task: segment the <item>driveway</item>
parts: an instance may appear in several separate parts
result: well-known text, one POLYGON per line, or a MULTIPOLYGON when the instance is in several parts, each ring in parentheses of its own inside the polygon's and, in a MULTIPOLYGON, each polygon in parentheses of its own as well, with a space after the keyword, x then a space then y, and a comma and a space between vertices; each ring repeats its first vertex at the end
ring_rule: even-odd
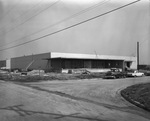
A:
POLYGON ((48 81, 28 83, 16 83, 10 82, 0 81, 0 121, 150 121, 150 113, 131 104, 125 100, 120 96, 120 90, 128 86, 139 83, 143 83, 150 82, 150 77, 142 77, 140 78, 114 79, 115 80, 100 79, 80 80, 58 81, 48 81))

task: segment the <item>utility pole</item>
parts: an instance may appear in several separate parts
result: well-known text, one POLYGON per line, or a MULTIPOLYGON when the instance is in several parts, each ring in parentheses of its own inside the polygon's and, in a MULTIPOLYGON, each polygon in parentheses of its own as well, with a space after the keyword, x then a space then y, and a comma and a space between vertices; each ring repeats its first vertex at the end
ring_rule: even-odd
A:
MULTIPOLYGON (((149 45, 148 52, 148 58, 150 58, 150 53, 149 55, 150 51, 150 22, 149 22, 148 35, 149 35, 148 38, 148 47, 149 45)), ((150 0, 149 1, 149 12, 148 10, 149 14, 149 21, 150 19, 150 0)))
POLYGON ((139 42, 137 42, 137 70, 139 70, 139 42))

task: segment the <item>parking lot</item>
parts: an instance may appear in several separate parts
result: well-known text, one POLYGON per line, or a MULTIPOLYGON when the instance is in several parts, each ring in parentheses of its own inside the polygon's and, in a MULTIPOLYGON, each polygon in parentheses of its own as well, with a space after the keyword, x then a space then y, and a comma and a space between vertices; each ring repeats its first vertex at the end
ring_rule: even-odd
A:
POLYGON ((128 120, 137 121, 150 121, 150 113, 133 105, 120 96, 120 90, 128 86, 140 83, 150 82, 150 77, 139 77, 137 78, 115 79, 88 79, 78 80, 56 81, 52 81, 32 82, 28 83, 10 82, 0 81, 0 121, 130 121, 128 120))

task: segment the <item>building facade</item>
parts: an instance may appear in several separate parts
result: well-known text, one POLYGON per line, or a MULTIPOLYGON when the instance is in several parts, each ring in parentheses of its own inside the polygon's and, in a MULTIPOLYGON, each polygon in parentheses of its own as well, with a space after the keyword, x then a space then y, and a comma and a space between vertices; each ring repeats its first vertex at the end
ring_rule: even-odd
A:
POLYGON ((20 69, 29 70, 36 69, 40 69, 48 71, 60 71, 63 69, 79 69, 83 68, 94 69, 103 69, 118 68, 124 70, 126 66, 127 67, 129 68, 136 69, 137 67, 137 57, 121 56, 100 55, 88 54, 83 54, 69 53, 65 53, 52 52, 48 53, 45 53, 33 55, 29 55, 20 57, 11 58, 9 62, 8 59, 6 64, 3 63, 6 61, 0 61, 1 65, 8 67, 9 64, 10 69, 20 69))

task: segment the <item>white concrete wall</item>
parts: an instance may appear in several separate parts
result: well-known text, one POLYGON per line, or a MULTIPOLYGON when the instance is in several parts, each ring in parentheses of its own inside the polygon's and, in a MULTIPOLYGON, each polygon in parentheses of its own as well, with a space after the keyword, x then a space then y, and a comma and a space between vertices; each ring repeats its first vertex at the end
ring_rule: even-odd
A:
POLYGON ((6 69, 10 69, 11 67, 11 61, 12 60, 8 59, 6 61, 6 69))
POLYGON ((131 63, 131 67, 129 68, 133 69, 137 69, 137 60, 136 59, 131 63))

